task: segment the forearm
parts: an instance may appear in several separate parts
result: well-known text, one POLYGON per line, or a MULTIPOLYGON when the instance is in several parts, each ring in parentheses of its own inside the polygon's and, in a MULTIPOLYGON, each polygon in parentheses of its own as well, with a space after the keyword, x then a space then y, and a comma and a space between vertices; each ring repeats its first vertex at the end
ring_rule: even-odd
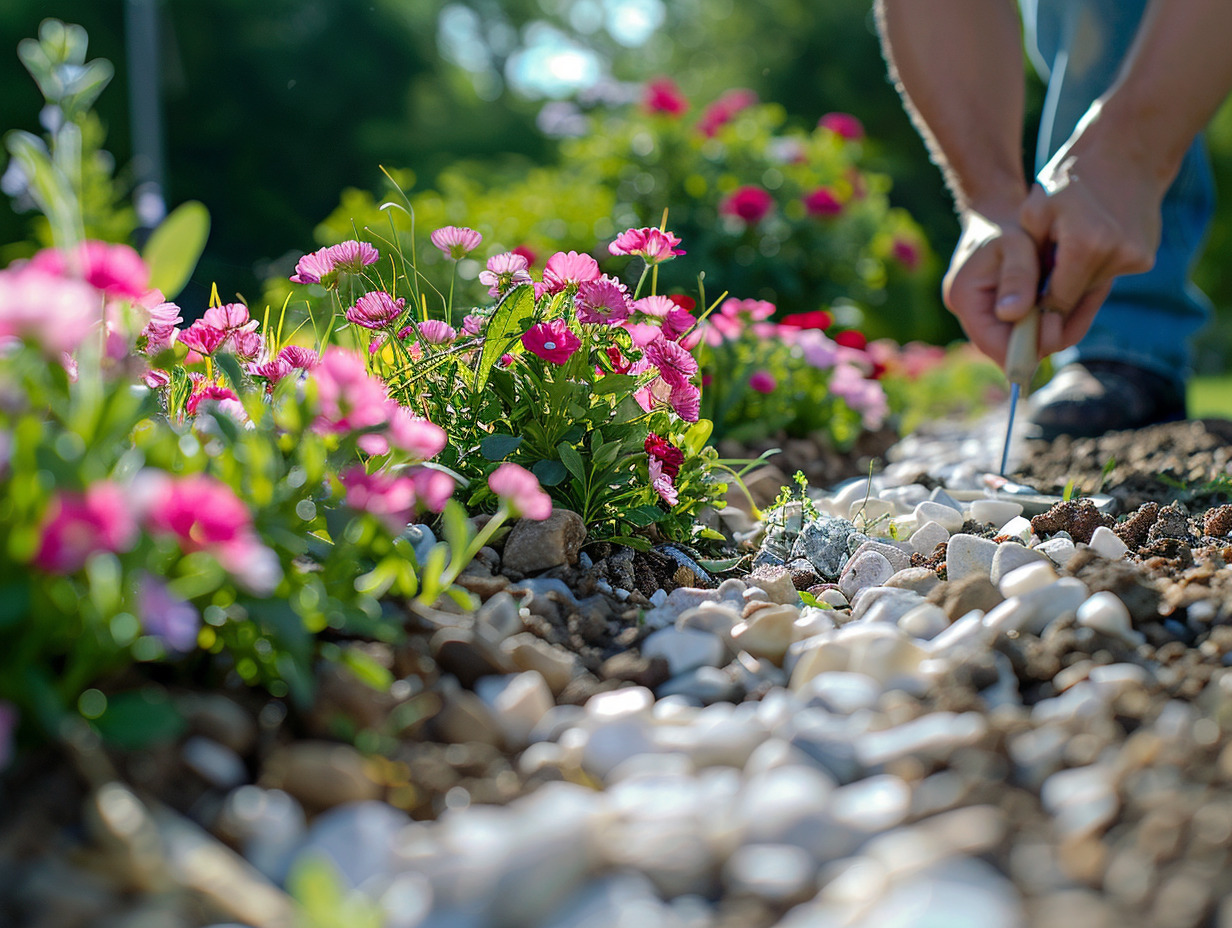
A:
POLYGON ((1146 11, 1137 37, 1114 84, 1095 104, 1075 134, 1111 144, 1155 177, 1163 190, 1174 179, 1187 149, 1232 89, 1232 55, 1228 55, 1228 39, 1232 32, 1232 4, 1225 0, 1152 0, 1146 11))
POLYGON ((891 75, 932 156, 942 170, 960 211, 970 208, 991 214, 1014 210, 1026 195, 1027 185, 1022 166, 1022 128, 1024 105, 1024 74, 1018 9, 1012 0, 876 0, 878 28, 891 75))

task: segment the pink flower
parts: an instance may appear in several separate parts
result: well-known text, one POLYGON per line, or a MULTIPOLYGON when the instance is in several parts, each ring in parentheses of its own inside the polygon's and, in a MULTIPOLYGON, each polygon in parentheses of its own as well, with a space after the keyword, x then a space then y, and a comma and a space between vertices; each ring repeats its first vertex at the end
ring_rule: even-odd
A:
POLYGON ((684 456, 683 451, 655 433, 649 433, 644 443, 644 449, 651 458, 657 460, 661 467, 663 472, 673 480, 677 477, 680 469, 684 462, 684 456))
POLYGON ((171 376, 167 371, 160 369, 151 369, 142 374, 142 381, 149 389, 154 390, 165 387, 171 383, 171 376))
MULTIPOLYGON (((670 408, 684 421, 697 422, 700 411, 700 390, 690 382, 679 384, 671 384, 661 376, 657 376, 634 392, 634 399, 644 411, 650 412, 657 408, 670 408)), ((629 373, 637 375, 653 370, 651 363, 644 358, 634 364, 629 373)))
POLYGON ((353 240, 349 240, 334 245, 326 249, 335 271, 356 274, 360 273, 364 267, 379 261, 379 251, 370 243, 353 240))
POLYGON ((197 320, 186 329, 180 332, 178 338, 186 347, 203 355, 211 355, 221 347, 227 338, 227 334, 224 330, 216 328, 201 320, 197 320))
POLYGON ((629 334, 634 347, 643 348, 663 336, 661 325, 645 322, 625 322, 624 327, 629 334))
POLYGON ((466 227, 446 226, 432 232, 430 236, 431 242, 448 257, 455 260, 461 259, 478 247, 482 240, 482 236, 479 232, 466 227))
POLYGON ((842 399, 854 410, 861 413, 864 428, 874 430, 881 426, 888 412, 888 404, 884 390, 879 382, 865 378, 863 372, 853 364, 840 363, 834 367, 829 383, 829 390, 842 399))
POLYGON ((678 384, 671 385, 668 401, 674 412, 683 420, 689 422, 697 422, 700 414, 700 389, 691 383, 678 384))
POLYGON ((552 502, 547 493, 543 491, 535 475, 519 465, 507 461, 498 467, 488 477, 489 488, 510 508, 514 515, 538 521, 546 520, 552 514, 552 502))
POLYGON ((756 225, 764 219, 774 205, 773 199, 767 191, 760 187, 750 185, 740 187, 721 202, 719 212, 724 215, 737 216, 749 225, 756 225))
POLYGON ((855 141, 863 138, 864 130, 860 120, 851 114, 840 112, 833 112, 822 115, 817 126, 835 133, 844 139, 855 141))
POLYGON ((580 282, 575 299, 575 306, 579 321, 585 324, 597 324, 612 325, 620 322, 629 316, 631 309, 625 286, 610 276, 605 275, 593 280, 580 282))
POLYGON ((238 400, 238 396, 230 389, 217 383, 203 379, 194 383, 194 386, 185 404, 185 412, 190 415, 196 415, 202 402, 208 400, 220 401, 225 400, 238 400))
POLYGON ((841 214, 843 210, 843 204, 829 187, 821 187, 802 197, 802 201, 809 215, 827 217, 832 217, 841 214))
POLYGON ((19 716, 15 706, 5 700, 0 700, 0 771, 4 770, 10 762, 13 754, 13 737, 19 721, 19 716))
POLYGON ((286 361, 291 367, 307 371, 312 370, 319 362, 318 354, 313 350, 294 345, 285 345, 278 354, 278 359, 286 361))
POLYGON ((653 80, 647 84, 643 95, 642 104, 644 111, 653 114, 664 114, 674 117, 678 117, 688 110, 689 103, 673 80, 666 77, 661 77, 653 80))
POLYGON ((405 305, 405 299, 396 299, 385 291, 370 291, 358 298, 355 305, 346 310, 346 319, 356 325, 370 329, 379 329, 388 325, 402 313, 405 305))
POLYGON ((689 352, 676 343, 664 338, 659 338, 645 347, 644 358, 659 370, 659 374, 666 382, 675 387, 679 387, 688 383, 698 373, 698 364, 689 352))
POLYGON ((254 331, 260 324, 255 320, 250 318, 248 307, 241 303, 232 303, 208 308, 203 315, 201 321, 205 324, 229 333, 239 330, 254 331))
POLYGON ((670 340, 677 341, 697 324, 697 320, 691 313, 679 308, 673 308, 662 322, 662 331, 664 336, 670 340))
POLYGON ((488 322, 488 317, 484 315, 472 313, 468 314, 464 317, 462 331, 466 334, 472 336, 476 336, 481 335, 488 322))
POLYGON ((384 424, 388 421, 388 399, 384 383, 369 374, 362 356, 336 345, 328 348, 312 372, 312 379, 316 386, 320 415, 314 426, 320 430, 337 433, 361 430, 384 424))
POLYGON ((557 252, 548 259, 543 276, 543 282, 546 293, 561 292, 571 285, 577 285, 584 281, 594 280, 600 277, 600 270, 597 262, 592 256, 571 251, 569 252, 557 252))
POLYGON ((419 460, 428 460, 438 454, 446 445, 447 435, 444 429, 425 419, 416 416, 408 409, 390 400, 388 439, 392 445, 410 454, 419 460))
POLYGON ((426 467, 417 467, 412 469, 411 476, 416 496, 417 505, 430 512, 439 513, 443 511, 455 488, 455 483, 452 477, 437 469, 426 467))
POLYGON ((182 653, 190 651, 196 646, 202 617, 191 603, 173 594, 164 582, 147 574, 141 574, 137 595, 137 613, 144 631, 162 641, 169 651, 182 653))
POLYGON ((246 369, 250 375, 265 379, 271 388, 289 374, 293 368, 288 362, 280 357, 249 365, 246 369))
POLYGON ((650 457, 648 467, 650 483, 652 487, 664 502, 671 506, 675 506, 678 502, 678 493, 674 485, 673 478, 664 472, 663 464, 658 458, 650 457))
POLYGON ((81 243, 70 261, 60 250, 46 249, 37 253, 27 265, 59 276, 78 276, 111 299, 138 300, 149 291, 149 271, 138 253, 126 245, 91 240, 81 243))
MULTIPOLYGON (((418 331, 420 340, 427 344, 440 345, 452 343, 457 337, 457 332, 453 327, 441 320, 427 320, 413 325, 418 331)), ((413 327, 409 327, 399 334, 404 338, 409 334, 408 330, 413 327)))
POLYGON ((67 278, 27 265, 20 268, 0 271, 0 340, 10 337, 31 339, 52 355, 74 351, 100 323, 102 318, 102 302, 94 289, 81 281, 67 278))
POLYGON ((523 334, 521 340, 525 348, 532 353, 555 365, 563 365, 581 347, 581 341, 569 328, 563 320, 558 319, 550 322, 536 324, 523 334))
POLYGON ((292 282, 302 284, 318 283, 328 288, 335 286, 340 272, 359 273, 362 268, 379 260, 379 251, 368 243, 351 240, 331 246, 327 246, 301 258, 296 267, 296 273, 289 278, 292 282))
POLYGON ((698 130, 707 137, 713 137, 721 127, 731 120, 740 111, 758 103, 758 96, 754 91, 742 88, 736 88, 727 91, 706 108, 698 122, 698 130))
POLYGON ((489 294, 494 297, 498 297, 519 285, 533 283, 532 278, 528 272, 529 262, 527 257, 514 251, 494 255, 488 259, 485 270, 480 272, 478 278, 481 283, 489 287, 489 294))
POLYGON ((685 251, 676 247, 681 243, 680 238, 669 232, 650 227, 636 229, 629 229, 619 235, 609 246, 609 252, 613 255, 633 255, 641 257, 650 265, 659 264, 675 256, 684 255, 685 251))
POLYGON ((652 316, 662 319, 667 317, 673 309, 677 308, 677 304, 667 296, 657 295, 644 297, 633 302, 632 307, 636 311, 648 316, 652 316))
POLYGON ((249 360, 255 359, 261 353, 263 346, 263 340, 259 332, 253 331, 237 330, 231 334, 230 338, 232 350, 240 359, 249 360))
POLYGON ((755 371, 750 377, 749 382, 750 388, 757 392, 764 394, 770 394, 776 389, 777 383, 776 379, 770 373, 763 370, 755 371))
POLYGON ((396 475, 384 471, 369 475, 361 465, 356 465, 339 475, 346 492, 344 501, 347 506, 358 511, 367 512, 377 517, 392 534, 400 533, 415 515, 417 498, 413 479, 405 475, 396 475))
MULTIPOLYGON (((183 321, 180 308, 176 303, 162 301, 146 308, 149 325, 168 326, 178 325, 183 321)), ((150 291, 156 293, 159 291, 150 291)))
POLYGON ((84 494, 60 492, 53 496, 47 518, 42 528, 39 548, 33 563, 41 569, 53 573, 68 574, 80 569, 90 555, 98 551, 117 553, 130 549, 137 539, 137 527, 123 490, 114 483, 103 481, 90 486, 84 494))

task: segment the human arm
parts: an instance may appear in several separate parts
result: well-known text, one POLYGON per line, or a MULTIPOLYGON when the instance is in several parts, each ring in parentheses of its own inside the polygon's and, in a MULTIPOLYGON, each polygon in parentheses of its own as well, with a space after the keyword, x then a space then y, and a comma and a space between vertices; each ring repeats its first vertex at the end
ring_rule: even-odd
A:
POLYGON ((1022 210, 1021 221, 1036 239, 1056 242, 1056 266, 1042 300, 1045 307, 1058 312, 1045 314, 1040 349, 1046 353, 1076 342, 1085 333, 1117 275, 1149 270, 1158 247, 1161 226, 1160 205, 1190 145, 1232 87, 1232 59, 1226 54, 1227 36, 1232 33, 1232 5, 1223 0, 1152 0, 1145 12, 1137 36, 1112 86, 1091 106, 1070 137, 1044 169, 1022 210))
POLYGON ((1024 69, 1018 11, 1013 0, 878 0, 876 7, 878 27, 890 71, 907 108, 953 194, 961 226, 961 236, 943 285, 944 302, 958 317, 973 344, 999 363, 1003 363, 1012 322, 1026 313, 1034 300, 1039 274, 1038 244, 1020 225, 1019 212, 1029 191, 1022 165, 1022 128, 1024 105, 1024 69))

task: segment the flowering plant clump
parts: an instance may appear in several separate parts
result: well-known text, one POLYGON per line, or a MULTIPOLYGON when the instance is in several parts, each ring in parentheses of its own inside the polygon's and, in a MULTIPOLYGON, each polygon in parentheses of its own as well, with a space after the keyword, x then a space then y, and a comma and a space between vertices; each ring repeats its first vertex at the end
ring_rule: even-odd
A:
POLYGON ((630 228, 613 239, 604 258, 633 256, 641 277, 627 281, 604 273, 596 256, 579 250, 552 252, 535 274, 526 255, 495 248, 482 260, 483 236, 467 226, 448 226, 431 232, 431 242, 454 263, 449 290, 435 288, 395 241, 390 258, 363 270, 343 289, 317 283, 301 295, 309 306, 327 306, 341 326, 331 336, 368 360, 365 375, 399 407, 439 426, 449 438, 437 460, 462 480, 467 506, 487 508, 497 485, 510 483, 509 466, 537 481, 556 504, 581 514, 593 539, 613 539, 642 548, 652 543, 645 530, 653 524, 659 536, 690 542, 700 535, 695 516, 727 490, 726 466, 706 444, 712 425, 702 418, 698 362, 691 352, 700 344, 700 318, 653 291, 660 266, 683 253, 680 238, 663 228, 630 228), (480 305, 453 306, 458 264, 482 259, 480 305), (652 434, 659 446, 673 449, 670 470, 646 446, 652 434))

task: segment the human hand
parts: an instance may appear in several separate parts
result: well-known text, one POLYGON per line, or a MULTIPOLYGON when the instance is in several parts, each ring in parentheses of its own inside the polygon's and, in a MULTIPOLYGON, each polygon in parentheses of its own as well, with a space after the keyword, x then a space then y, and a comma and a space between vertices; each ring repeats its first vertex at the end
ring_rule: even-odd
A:
POLYGON ((943 299, 948 309, 956 315, 971 343, 1003 367, 1013 323, 1027 314, 1034 304, 1038 286, 1040 245, 1023 229, 1018 220, 1018 204, 994 209, 967 208, 960 217, 962 232, 943 283, 943 299))
POLYGON ((1117 276, 1148 271, 1153 265, 1161 234, 1160 204, 1166 187, 1155 173, 1144 168, 1123 148, 1114 155, 1098 131, 1086 132, 1086 122, 1044 168, 1019 212, 1020 224, 1034 240, 1054 244, 1054 266, 1040 300, 1043 313, 1040 338, 1040 354, 1049 354, 1076 343, 1085 335, 1117 276))

